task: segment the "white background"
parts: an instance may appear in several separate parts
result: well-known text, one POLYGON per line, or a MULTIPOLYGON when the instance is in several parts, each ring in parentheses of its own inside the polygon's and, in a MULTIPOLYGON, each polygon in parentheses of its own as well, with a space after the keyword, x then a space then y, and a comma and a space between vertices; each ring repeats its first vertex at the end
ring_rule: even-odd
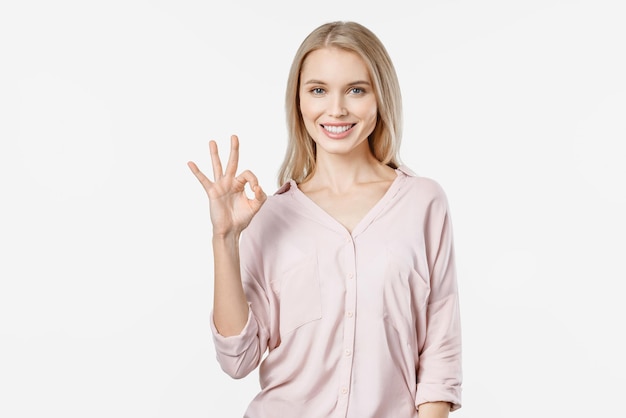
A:
POLYGON ((241 136, 241 167, 254 170, 269 193, 276 189, 276 175, 285 147, 283 97, 288 68, 299 43, 314 27, 331 20, 357 20, 372 29, 385 43, 395 63, 403 90, 406 123, 402 149, 403 161, 417 173, 437 179, 448 193, 455 227, 464 339, 464 406, 454 417, 618 416, 623 413, 625 361, 624 317, 626 178, 624 143, 626 136, 626 7, 621 0, 431 1, 329 1, 299 2, 121 1, 2 1, 0 14, 0 417, 240 417, 258 388, 256 373, 236 382, 219 370, 208 326, 212 297, 210 229, 206 195, 185 165, 191 159, 210 172, 207 143, 214 138, 224 149, 232 132, 241 136))

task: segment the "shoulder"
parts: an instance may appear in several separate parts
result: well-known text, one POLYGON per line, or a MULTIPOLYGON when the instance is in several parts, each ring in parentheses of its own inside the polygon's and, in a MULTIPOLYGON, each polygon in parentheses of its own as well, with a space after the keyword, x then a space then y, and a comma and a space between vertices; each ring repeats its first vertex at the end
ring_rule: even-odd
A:
POLYGON ((285 183, 280 187, 272 194, 268 196, 266 201, 262 208, 265 208, 265 212, 275 213, 276 212, 280 213, 285 211, 289 206, 293 205, 293 201, 294 193, 295 189, 293 181, 290 181, 285 183))
POLYGON ((284 224, 294 206, 293 192, 290 188, 289 182, 285 184, 272 194, 268 195, 266 200, 252 220, 246 229, 247 235, 262 234, 270 230, 278 228, 284 224))
POLYGON ((397 169, 405 176, 405 189, 407 193, 416 197, 423 202, 428 202, 439 201, 447 204, 447 196, 445 191, 441 184, 436 180, 430 177, 419 175, 414 172, 406 166, 402 166, 397 169))

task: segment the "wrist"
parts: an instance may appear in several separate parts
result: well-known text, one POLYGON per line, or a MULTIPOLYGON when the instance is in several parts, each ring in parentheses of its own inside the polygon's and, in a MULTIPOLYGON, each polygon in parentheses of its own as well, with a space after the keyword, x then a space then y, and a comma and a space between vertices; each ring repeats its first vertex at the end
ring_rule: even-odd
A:
POLYGON ((227 231, 229 232, 224 232, 220 233, 214 232, 212 236, 212 240, 214 244, 218 244, 222 243, 225 244, 234 243, 238 243, 241 232, 231 231, 227 231))

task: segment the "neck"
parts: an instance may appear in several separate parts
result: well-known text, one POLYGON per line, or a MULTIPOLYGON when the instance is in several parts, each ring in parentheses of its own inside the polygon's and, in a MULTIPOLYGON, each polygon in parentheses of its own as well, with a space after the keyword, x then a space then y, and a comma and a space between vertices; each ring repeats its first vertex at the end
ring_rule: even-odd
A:
POLYGON ((353 154, 348 156, 322 153, 318 154, 317 158, 315 171, 305 185, 312 189, 329 189, 334 192, 339 194, 351 189, 354 185, 359 184, 378 181, 392 177, 395 174, 391 168, 379 162, 367 148, 367 151, 358 156, 353 154))

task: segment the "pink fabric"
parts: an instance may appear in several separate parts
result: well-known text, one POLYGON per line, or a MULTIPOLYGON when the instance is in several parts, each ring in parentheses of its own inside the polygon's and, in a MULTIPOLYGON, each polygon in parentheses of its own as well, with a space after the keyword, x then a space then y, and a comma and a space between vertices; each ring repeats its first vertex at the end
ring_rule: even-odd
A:
POLYGON ((244 377, 259 365, 261 391, 250 404, 245 416, 251 418, 339 418, 416 418, 419 404, 432 401, 448 401, 457 409, 461 404, 461 331, 451 222, 446 195, 438 183, 430 179, 417 176, 405 167, 399 167, 396 178, 385 195, 350 233, 299 190, 294 181, 288 183, 270 197, 242 235, 240 247, 244 288, 251 308, 248 322, 239 336, 222 337, 211 322, 218 361, 225 372, 236 378, 244 377))

